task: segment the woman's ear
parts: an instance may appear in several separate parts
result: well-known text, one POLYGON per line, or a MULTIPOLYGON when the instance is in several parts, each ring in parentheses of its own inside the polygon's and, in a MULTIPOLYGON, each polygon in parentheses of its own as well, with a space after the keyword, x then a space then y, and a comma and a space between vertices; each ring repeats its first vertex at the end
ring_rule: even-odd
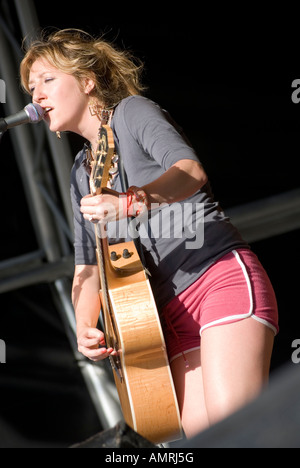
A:
POLYGON ((91 78, 86 78, 84 81, 84 92, 88 95, 93 91, 95 87, 95 83, 94 80, 90 79, 91 78))

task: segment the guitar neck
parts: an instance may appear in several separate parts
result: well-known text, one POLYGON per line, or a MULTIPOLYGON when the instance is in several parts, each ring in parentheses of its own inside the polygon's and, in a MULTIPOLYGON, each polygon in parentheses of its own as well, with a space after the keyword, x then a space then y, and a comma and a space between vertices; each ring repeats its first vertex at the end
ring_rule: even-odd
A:
POLYGON ((116 335, 111 336, 111 330, 113 330, 113 326, 111 318, 111 310, 108 287, 107 283, 106 274, 107 268, 112 269, 109 258, 109 246, 107 237, 105 229, 105 225, 99 224, 95 226, 95 233, 97 253, 97 257, 99 273, 100 285, 101 289, 100 293, 101 297, 102 312, 104 325, 104 330, 107 342, 107 346, 112 347, 116 347, 116 335))

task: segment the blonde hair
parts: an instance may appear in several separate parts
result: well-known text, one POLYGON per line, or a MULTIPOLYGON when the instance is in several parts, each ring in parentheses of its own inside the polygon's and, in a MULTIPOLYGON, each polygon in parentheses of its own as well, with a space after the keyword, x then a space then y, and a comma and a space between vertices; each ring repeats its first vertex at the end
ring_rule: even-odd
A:
POLYGON ((30 44, 20 65, 21 83, 26 92, 31 94, 28 82, 31 68, 36 59, 44 58, 52 65, 65 73, 73 75, 81 84, 85 78, 95 81, 95 88, 91 94, 107 107, 113 106, 123 99, 131 95, 140 94, 145 89, 141 83, 141 73, 144 65, 127 51, 121 51, 105 40, 96 38, 85 32, 77 29, 65 29, 48 34, 43 33, 40 39, 34 41, 30 44))

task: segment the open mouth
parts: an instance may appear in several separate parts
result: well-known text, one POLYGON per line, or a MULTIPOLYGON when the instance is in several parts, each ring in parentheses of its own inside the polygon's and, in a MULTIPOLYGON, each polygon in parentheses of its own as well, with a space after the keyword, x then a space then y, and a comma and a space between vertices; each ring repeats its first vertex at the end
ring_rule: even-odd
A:
POLYGON ((45 110, 45 115, 49 113, 52 109, 51 107, 47 107, 43 110, 45 110))

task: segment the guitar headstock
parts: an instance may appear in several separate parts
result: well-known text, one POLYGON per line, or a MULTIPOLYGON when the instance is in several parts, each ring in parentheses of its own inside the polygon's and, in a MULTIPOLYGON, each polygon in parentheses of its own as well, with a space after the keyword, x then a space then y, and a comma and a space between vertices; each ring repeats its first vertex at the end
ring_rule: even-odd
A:
POLYGON ((110 170, 112 165, 112 161, 114 154, 114 142, 113 133, 111 129, 108 125, 103 125, 100 130, 98 145, 96 153, 96 159, 93 161, 90 179, 90 186, 91 194, 94 195, 101 193, 101 190, 106 187, 110 179, 110 170))

